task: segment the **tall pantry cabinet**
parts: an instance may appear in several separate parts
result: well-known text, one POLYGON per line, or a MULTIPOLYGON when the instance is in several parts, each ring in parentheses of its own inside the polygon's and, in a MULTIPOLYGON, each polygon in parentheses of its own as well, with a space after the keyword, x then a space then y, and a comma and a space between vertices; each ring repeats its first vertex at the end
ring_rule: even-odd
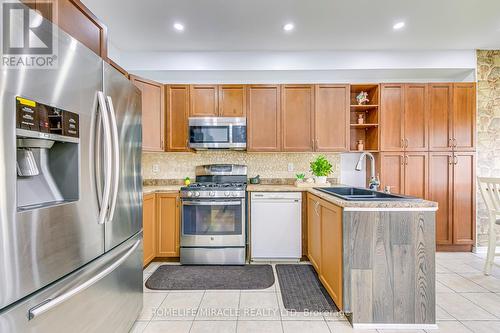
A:
POLYGON ((392 192, 421 197, 438 202, 439 208, 436 217, 436 238, 437 250, 448 251, 470 251, 475 241, 475 201, 476 93, 475 83, 432 83, 428 84, 381 84, 381 149, 377 160, 382 189, 389 188, 392 192))

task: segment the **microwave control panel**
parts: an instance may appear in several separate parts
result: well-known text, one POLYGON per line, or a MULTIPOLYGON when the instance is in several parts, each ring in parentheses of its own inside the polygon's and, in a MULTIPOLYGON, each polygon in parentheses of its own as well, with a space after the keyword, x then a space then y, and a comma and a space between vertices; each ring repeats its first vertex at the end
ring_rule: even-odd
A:
POLYGON ((75 113, 67 111, 54 107, 49 106, 35 101, 20 97, 16 97, 16 128, 44 133, 48 133, 77 138, 79 137, 79 115, 75 113))

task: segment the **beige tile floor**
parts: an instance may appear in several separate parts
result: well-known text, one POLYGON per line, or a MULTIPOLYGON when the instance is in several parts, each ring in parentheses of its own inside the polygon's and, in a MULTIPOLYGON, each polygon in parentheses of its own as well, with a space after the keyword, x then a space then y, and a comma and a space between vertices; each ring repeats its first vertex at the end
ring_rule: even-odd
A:
MULTIPOLYGON (((275 284, 267 290, 195 291, 180 291, 162 292, 150 290, 144 287, 144 309, 130 332, 194 333, 324 333, 389 333, 394 331, 388 330, 353 330, 344 318, 332 315, 294 313, 285 311, 281 297, 279 284, 277 278, 275 284)), ((500 333, 500 268, 495 266, 491 276, 483 276, 484 255, 468 253, 437 253, 436 260, 437 320, 439 329, 426 331, 436 333, 500 333)), ((144 271, 144 282, 160 264, 152 263, 144 271)), ((402 330, 394 332, 409 333, 426 333, 421 330, 402 330)))

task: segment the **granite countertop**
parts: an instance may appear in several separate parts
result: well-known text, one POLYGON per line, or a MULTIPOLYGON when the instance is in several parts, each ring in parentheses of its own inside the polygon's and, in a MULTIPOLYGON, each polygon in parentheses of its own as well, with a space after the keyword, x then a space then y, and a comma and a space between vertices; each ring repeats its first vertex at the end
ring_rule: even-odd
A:
MULTIPOLYGON (((336 205, 344 208, 347 210, 377 210, 410 209, 433 210, 437 210, 438 204, 435 202, 424 200, 411 200, 389 201, 347 201, 337 197, 317 190, 313 188, 305 187, 297 187, 293 185, 272 185, 248 184, 247 189, 248 192, 308 192, 336 205)), ((146 194, 164 192, 178 192, 183 185, 158 185, 156 186, 143 186, 143 193, 146 194)), ((339 186, 343 186, 338 184, 333 184, 332 187, 339 186)))
POLYGON ((157 186, 143 186, 143 194, 148 194, 162 192, 179 192, 182 185, 159 185, 157 186))
MULTIPOLYGON (((413 200, 379 201, 347 201, 337 197, 317 190, 311 187, 297 187, 293 185, 254 185, 250 184, 246 187, 248 192, 277 192, 281 191, 286 192, 288 191, 293 192, 308 192, 336 205, 345 208, 352 209, 352 210, 361 208, 362 210, 369 209, 381 210, 388 209, 415 209, 436 210, 438 206, 436 202, 424 200, 413 200)), ((332 184, 331 187, 344 186, 340 184, 332 184)))

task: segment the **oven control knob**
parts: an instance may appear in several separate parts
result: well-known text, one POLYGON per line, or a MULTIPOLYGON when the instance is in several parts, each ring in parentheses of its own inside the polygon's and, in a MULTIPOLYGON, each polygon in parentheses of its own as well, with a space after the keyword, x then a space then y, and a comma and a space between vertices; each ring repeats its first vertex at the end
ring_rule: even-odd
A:
POLYGON ((194 194, 190 191, 188 191, 187 194, 188 197, 190 197, 194 194))
POLYGON ((200 195, 200 192, 196 192, 193 194, 197 197, 201 196, 200 195))
POLYGON ((214 191, 210 191, 209 195, 211 196, 215 196, 215 192, 214 191))
POLYGON ((232 192, 231 195, 233 196, 237 196, 237 192, 232 192))
POLYGON ((229 191, 225 191, 224 194, 225 196, 229 196, 230 195, 229 191))

